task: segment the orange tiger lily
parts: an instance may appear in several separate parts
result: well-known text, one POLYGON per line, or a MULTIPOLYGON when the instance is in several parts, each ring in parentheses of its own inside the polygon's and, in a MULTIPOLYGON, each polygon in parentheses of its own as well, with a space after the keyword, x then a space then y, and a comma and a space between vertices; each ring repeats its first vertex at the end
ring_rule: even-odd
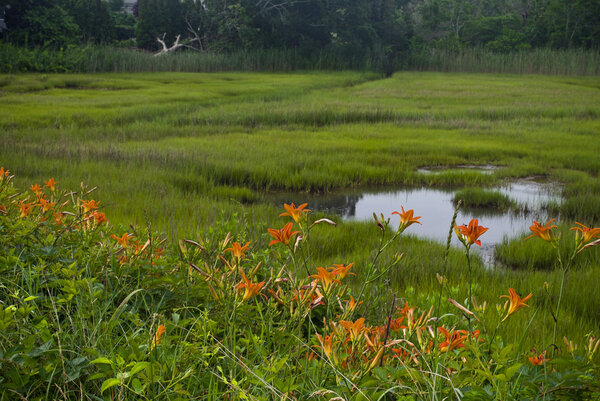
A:
POLYGON ((530 357, 528 358, 531 364, 535 366, 537 366, 545 364, 549 359, 545 358, 546 354, 546 351, 544 351, 538 356, 534 357, 530 357))
POLYGON ((84 211, 84 213, 88 213, 88 212, 99 208, 99 202, 97 202, 94 200, 91 200, 87 201, 81 201, 84 211))
POLYGON ((333 340, 334 335, 333 334, 327 335, 323 337, 317 333, 316 336, 318 340, 321 345, 317 347, 321 349, 329 359, 334 359, 335 357, 333 353, 334 349, 335 343, 333 340))
POLYGON ((363 301, 359 301, 358 304, 352 295, 350 296, 350 300, 344 301, 346 302, 346 306, 344 309, 344 311, 348 311, 353 312, 359 305, 363 303, 363 301))
POLYGON ((296 207, 294 203, 290 203, 292 205, 284 204, 284 208, 287 212, 285 213, 280 214, 280 217, 287 216, 291 217, 298 224, 303 213, 307 214, 311 212, 311 210, 307 209, 303 210, 307 205, 307 203, 301 204, 300 206, 296 207))
POLYGON ((534 233, 525 239, 526 240, 536 236, 547 242, 553 242, 554 238, 555 238, 552 229, 558 226, 550 224, 556 219, 550 219, 545 226, 534 220, 534 224, 529 228, 534 233))
POLYGON ((596 228, 588 227, 578 222, 574 223, 580 227, 573 227, 570 229, 576 231, 577 237, 577 247, 580 248, 584 247, 585 245, 598 238, 600 238, 600 228, 596 228))
POLYGON ((245 289, 244 295, 241 301, 244 301, 258 294, 263 286, 264 286, 265 282, 263 281, 259 283, 252 283, 247 277, 244 272, 241 272, 243 280, 243 283, 238 284, 237 288, 238 290, 245 289))
POLYGON ((225 249, 224 253, 225 252, 230 251, 234 257, 238 258, 239 261, 245 257, 245 253, 243 252, 247 251, 249 246, 250 242, 248 242, 243 246, 236 242, 234 242, 230 248, 225 249))
POLYGON ((400 224, 398 228, 398 232, 402 232, 411 225, 415 223, 422 224, 422 223, 418 221, 422 216, 413 217, 414 210, 412 209, 405 211, 402 205, 401 207, 402 212, 395 211, 391 214, 393 215, 395 214, 400 216, 400 224))
POLYGON ((511 315, 520 309, 530 306, 525 303, 528 299, 532 297, 532 293, 525 297, 526 298, 521 298, 516 292, 513 288, 509 288, 509 295, 503 295, 499 298, 509 298, 509 306, 507 314, 502 320, 502 322, 508 318, 511 315))
POLYGON ((301 231, 297 231, 291 232, 293 223, 287 223, 283 228, 278 230, 274 229, 268 228, 268 232, 275 238, 269 243, 269 246, 279 243, 281 243, 285 245, 289 245, 291 237, 300 232, 301 231))
POLYGON ((465 347, 464 342, 468 337, 467 331, 463 330, 453 330, 450 332, 442 326, 438 327, 438 331, 444 335, 445 339, 442 343, 439 344, 439 350, 442 352, 448 352, 454 349, 459 348, 465 347))
POLYGON ((35 184, 30 187, 30 189, 38 198, 42 196, 42 192, 41 188, 39 184, 35 184))
POLYGON ((473 243, 481 247, 481 241, 477 239, 489 229, 478 224, 478 219, 472 219, 468 226, 462 225, 461 226, 455 225, 454 229, 457 236, 460 241, 467 247, 470 247, 473 243))
POLYGON ((348 271, 352 268, 353 264, 354 263, 351 263, 347 265, 346 266, 342 264, 333 264, 334 268, 332 271, 340 280, 345 278, 348 274, 355 275, 355 274, 348 271))
POLYGON ((333 271, 329 271, 326 269, 321 267, 317 267, 317 274, 309 276, 318 280, 321 284, 324 290, 326 290, 334 283, 340 284, 340 280, 336 279, 336 274, 335 270, 333 271))
POLYGON ((95 212, 93 215, 94 218, 97 225, 100 225, 104 223, 108 222, 108 220, 104 212, 95 212))
POLYGON ((160 324, 162 325, 159 325, 153 339, 151 347, 151 350, 155 348, 156 346, 160 344, 161 340, 164 335, 166 331, 164 324, 160 324))
POLYGON ((340 320, 339 323, 347 332, 351 341, 353 341, 361 336, 361 334, 365 331, 365 327, 364 323, 366 318, 360 318, 354 322, 350 321, 346 321, 340 320))
POLYGON ((128 246, 129 233, 125 233, 120 237, 119 237, 114 234, 111 235, 111 238, 115 239, 125 250, 128 246))
POLYGON ((42 209, 42 212, 46 212, 52 209, 56 202, 49 202, 44 198, 40 198, 39 201, 40 202, 39 205, 42 209))
POLYGON ((30 213, 31 209, 31 203, 27 203, 22 201, 20 202, 19 203, 20 213, 20 217, 23 218, 24 218, 30 213))
POLYGON ((45 182, 45 186, 48 187, 53 193, 55 190, 55 185, 57 184, 54 179, 55 178, 50 178, 49 180, 45 182))

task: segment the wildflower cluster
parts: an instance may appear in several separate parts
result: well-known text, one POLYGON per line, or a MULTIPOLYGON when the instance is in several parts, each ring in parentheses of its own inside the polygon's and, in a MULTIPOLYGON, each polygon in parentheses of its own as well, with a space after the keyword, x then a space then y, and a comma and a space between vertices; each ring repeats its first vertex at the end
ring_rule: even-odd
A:
POLYGON ((10 171, 0 167, 0 194, 4 194, 4 203, 0 204, 0 215, 9 215, 14 212, 21 219, 34 226, 43 227, 53 230, 60 226, 65 231, 84 231, 95 230, 109 222, 105 214, 101 211, 99 203, 92 199, 87 198, 96 188, 89 190, 82 185, 80 193, 60 191, 58 184, 53 177, 40 184, 32 184, 26 192, 16 192, 11 182, 14 176, 10 175, 10 171))
MULTIPOLYGON (((382 399, 388 394, 394 399, 539 399, 570 395, 564 390, 567 379, 571 390, 587 394, 596 390, 600 371, 597 364, 600 339, 589 333, 584 343, 568 338, 525 352, 519 347, 528 330, 521 323, 545 309, 538 297, 515 285, 498 298, 497 308, 488 307, 489 295, 477 289, 471 295, 470 250, 488 229, 475 220, 452 228, 466 251, 469 273, 469 297, 459 301, 467 286, 439 274, 440 294, 397 293, 386 280, 393 268, 401 276, 411 266, 403 266, 403 253, 381 256, 386 250, 399 248, 402 235, 413 224, 421 224, 414 211, 401 206, 399 227, 390 230, 389 217, 375 215, 373 230, 379 243, 370 262, 319 264, 312 260, 311 241, 337 225, 329 219, 314 219, 307 205, 284 204, 283 224, 268 229, 258 241, 219 230, 181 241, 171 250, 148 228, 146 234, 133 227, 111 227, 100 202, 90 197, 95 188, 66 193, 52 177, 19 193, 12 185, 12 173, 0 167, 0 294, 3 301, 0 318, 3 340, 0 369, 0 393, 8 398, 48 399, 46 383, 57 383, 53 397, 89 394, 94 398, 135 399, 172 399, 218 397, 225 399, 382 399)), ((572 254, 564 259, 565 273, 574 257, 599 242, 600 229, 576 223, 572 254)), ((532 225, 533 234, 561 250, 551 222, 532 225)), ((558 308, 550 316, 562 324, 558 308)), ((464 271, 460 264, 452 268, 464 271)))

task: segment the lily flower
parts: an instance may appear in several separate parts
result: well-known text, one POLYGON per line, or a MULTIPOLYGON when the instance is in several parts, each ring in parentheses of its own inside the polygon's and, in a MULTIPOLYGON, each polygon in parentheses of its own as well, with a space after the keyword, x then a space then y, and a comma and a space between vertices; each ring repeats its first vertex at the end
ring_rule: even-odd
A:
POLYGON ((24 218, 30 213, 31 209, 31 203, 27 203, 22 201, 20 202, 19 203, 20 213, 20 217, 23 218, 24 218))
POLYGON ((100 225, 104 223, 108 222, 108 220, 104 212, 95 212, 93 215, 94 218, 97 225, 100 225))
POLYGON ((41 188, 39 184, 35 184, 30 187, 30 189, 38 198, 42 196, 42 192, 41 188))
POLYGON ((46 212, 52 209, 56 202, 49 202, 44 198, 40 198, 39 201, 40 202, 39 205, 42 209, 42 212, 46 212))
POLYGON ((576 235, 577 247, 580 251, 589 243, 600 237, 600 228, 594 228, 588 227, 578 222, 574 223, 581 227, 573 227, 570 229, 576 231, 576 235))
POLYGON ((115 239, 122 247, 122 248, 126 249, 128 246, 129 233, 125 233, 121 236, 123 237, 119 237, 114 234, 111 235, 111 238, 115 239))
POLYGON ((55 224, 58 225, 62 225, 63 221, 62 220, 62 214, 54 212, 53 211, 53 216, 55 224))
POLYGON ((236 242, 234 242, 231 247, 224 250, 224 252, 230 251, 234 257, 235 257, 239 260, 243 259, 245 257, 245 253, 243 252, 247 251, 249 246, 250 242, 248 242, 243 246, 236 242))
POLYGON ((351 341, 353 341, 361 336, 361 334, 365 331, 365 327, 364 323, 366 318, 360 318, 354 322, 350 321, 346 321, 340 320, 339 323, 347 332, 351 341))
POLYGON ((9 176, 10 172, 7 168, 5 171, 4 167, 0 167, 0 180, 3 180, 4 178, 9 176))
POLYGON ((333 334, 327 335, 323 337, 317 333, 316 335, 319 342, 320 342, 321 346, 316 346, 321 349, 329 359, 335 359, 335 357, 333 353, 334 349, 335 343, 333 340, 334 336, 333 334))
POLYGON ((49 180, 45 182, 45 186, 48 187, 53 193, 55 190, 55 185, 57 184, 54 179, 55 178, 50 178, 49 180))
POLYGON ((536 236, 540 238, 545 241, 552 243, 554 241, 555 237, 552 229, 558 226, 550 224, 556 219, 550 219, 545 226, 534 220, 534 224, 529 229, 534 233, 525 239, 526 240, 536 236))
POLYGON ((499 298, 509 298, 509 306, 508 311, 506 315, 502 320, 502 322, 508 318, 511 315, 520 309, 526 307, 530 307, 525 302, 532 297, 532 293, 525 297, 526 298, 521 298, 516 292, 513 288, 509 288, 509 295, 503 295, 499 298))
POLYGON ((344 309, 345 313, 347 311, 353 312, 359 305, 363 303, 363 301, 359 301, 358 304, 352 295, 350 296, 350 300, 346 301, 346 306, 344 309))
POLYGON ((241 272, 243 280, 243 283, 238 284, 237 288, 238 290, 245 289, 244 295, 241 301, 244 301, 258 294, 263 286, 264 286, 265 282, 263 281, 259 283, 252 283, 247 277, 243 271, 241 272))
POLYGON ((94 200, 90 200, 88 201, 81 201, 83 209, 84 209, 84 213, 87 213, 91 211, 99 208, 99 202, 97 202, 94 200))
POLYGON ((391 214, 393 215, 395 214, 400 216, 400 224, 398 228, 398 232, 400 233, 402 232, 411 225, 415 223, 422 224, 422 223, 418 221, 422 216, 413 217, 414 210, 412 209, 405 211, 402 205, 401 207, 402 212, 395 211, 391 214))
POLYGON ((455 225, 454 229, 458 239, 462 242, 465 247, 470 247, 473 243, 481 247, 481 241, 477 239, 489 229, 478 224, 478 219, 472 219, 468 226, 462 225, 461 226, 455 225))
POLYGON ((320 283, 325 291, 334 283, 340 284, 340 281, 336 278, 336 274, 335 270, 333 271, 329 271, 326 269, 321 267, 317 267, 317 274, 309 276, 312 278, 316 278, 320 283))
POLYGON ((531 364, 535 366, 537 366, 545 364, 549 359, 545 358, 546 354, 546 351, 544 351, 538 356, 534 357, 530 357, 528 358, 531 364))
POLYGON ((347 265, 346 266, 342 264, 334 264, 334 270, 332 271, 340 280, 345 278, 345 277, 350 274, 352 275, 356 275, 353 273, 348 272, 353 265, 353 263, 351 263, 347 265))
POLYGON ((160 324, 162 325, 159 325, 153 339, 151 347, 151 350, 155 348, 156 346, 160 344, 161 340, 164 335, 166 331, 164 324, 160 324))
POLYGON ((280 217, 287 216, 291 217, 298 224, 303 213, 307 214, 311 212, 311 210, 307 209, 303 210, 307 205, 307 203, 301 204, 300 206, 296 207, 294 203, 290 203, 292 205, 284 204, 284 208, 287 212, 285 213, 280 214, 280 217))
POLYGON ((278 230, 269 228, 268 231, 274 238, 269 244, 269 246, 279 243, 281 243, 285 245, 289 245, 291 237, 300 232, 298 231, 291 232, 293 223, 287 223, 283 228, 278 230))
POLYGON ((465 347, 464 342, 468 337, 468 333, 464 330, 453 330, 450 332, 442 326, 438 327, 438 331, 444 335, 445 339, 442 343, 439 344, 439 350, 442 352, 448 352, 452 350, 457 348, 461 348, 465 347))

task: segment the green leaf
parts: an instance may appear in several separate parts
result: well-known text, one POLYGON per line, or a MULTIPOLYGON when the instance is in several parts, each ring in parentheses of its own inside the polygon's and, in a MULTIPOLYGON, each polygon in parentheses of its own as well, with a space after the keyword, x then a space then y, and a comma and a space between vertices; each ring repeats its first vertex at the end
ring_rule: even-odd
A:
POLYGON ((120 385, 121 383, 121 381, 115 378, 111 378, 104 381, 101 387, 101 393, 102 393, 107 389, 116 385, 120 385))
POLYGON ((143 390, 143 387, 139 379, 135 378, 132 381, 131 385, 133 389, 136 393, 141 394, 143 390))
POLYGON ((102 358, 98 358, 90 362, 92 364, 108 364, 112 366, 114 365, 114 362, 104 357, 100 357, 102 358))
POLYGON ((137 289, 132 292, 126 297, 125 298, 117 308, 115 312, 111 317, 108 323, 109 325, 110 326, 114 320, 118 318, 118 317, 121 313, 124 307, 127 303, 134 295, 143 290, 142 288, 138 289, 137 289))
POLYGON ((94 374, 90 376, 89 376, 87 380, 91 381, 93 380, 100 379, 106 377, 106 374, 101 372, 99 372, 94 374))
POLYGON ((148 362, 137 362, 133 367, 130 372, 131 377, 132 376, 141 371, 145 369, 150 366, 150 363, 148 362))
POLYGON ((507 368, 505 372, 507 378, 509 381, 512 377, 518 370, 523 364, 524 363, 517 363, 512 366, 507 368))

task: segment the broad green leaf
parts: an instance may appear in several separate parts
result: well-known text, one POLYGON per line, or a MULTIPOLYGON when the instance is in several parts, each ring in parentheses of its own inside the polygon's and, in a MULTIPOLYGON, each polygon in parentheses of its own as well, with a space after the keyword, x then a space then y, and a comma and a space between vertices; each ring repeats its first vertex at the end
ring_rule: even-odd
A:
POLYGON ((116 385, 120 385, 121 383, 121 381, 115 378, 111 378, 104 381, 101 387, 101 393, 102 393, 107 389, 116 385))
POLYGON ((98 358, 90 362, 92 364, 108 364, 112 366, 114 365, 114 362, 105 357, 100 357, 102 358, 98 358))
POLYGON ((130 372, 131 377, 132 376, 141 371, 147 368, 151 364, 148 362, 137 362, 133 367, 130 372))
POLYGON ((508 380, 511 380, 512 377, 518 370, 523 364, 524 363, 517 363, 512 366, 507 368, 505 372, 506 376, 508 380))

